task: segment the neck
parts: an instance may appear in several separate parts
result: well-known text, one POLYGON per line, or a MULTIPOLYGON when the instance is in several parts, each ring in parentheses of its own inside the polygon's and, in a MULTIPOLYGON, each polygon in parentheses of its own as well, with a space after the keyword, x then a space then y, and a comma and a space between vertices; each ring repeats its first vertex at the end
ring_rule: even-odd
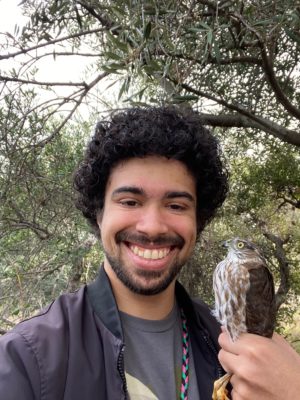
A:
POLYGON ((135 317, 151 320, 159 320, 165 318, 170 313, 173 308, 175 300, 175 281, 172 282, 167 289, 160 293, 155 295, 142 295, 133 292, 124 285, 119 279, 109 265, 104 265, 105 270, 109 278, 112 288, 119 310, 135 317))

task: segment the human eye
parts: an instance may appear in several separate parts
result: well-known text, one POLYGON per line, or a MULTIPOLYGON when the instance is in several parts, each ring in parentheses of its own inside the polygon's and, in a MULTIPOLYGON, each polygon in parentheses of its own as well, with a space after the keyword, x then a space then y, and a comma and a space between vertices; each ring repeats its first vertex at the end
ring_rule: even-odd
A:
POLYGON ((169 203, 167 207, 173 211, 182 212, 186 210, 187 208, 188 207, 184 204, 176 203, 169 203))
POLYGON ((139 203, 136 199, 120 199, 119 201, 119 205, 120 204, 125 207, 132 208, 136 207, 140 204, 139 203))

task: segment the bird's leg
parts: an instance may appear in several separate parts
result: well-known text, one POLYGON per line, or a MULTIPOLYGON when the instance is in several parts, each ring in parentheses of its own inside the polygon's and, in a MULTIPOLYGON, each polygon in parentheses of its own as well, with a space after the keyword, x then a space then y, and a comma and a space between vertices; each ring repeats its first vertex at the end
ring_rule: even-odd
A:
POLYGON ((228 396, 227 398, 228 391, 226 388, 227 384, 228 384, 232 375, 228 373, 216 381, 214 383, 214 388, 212 398, 212 400, 229 400, 228 396))

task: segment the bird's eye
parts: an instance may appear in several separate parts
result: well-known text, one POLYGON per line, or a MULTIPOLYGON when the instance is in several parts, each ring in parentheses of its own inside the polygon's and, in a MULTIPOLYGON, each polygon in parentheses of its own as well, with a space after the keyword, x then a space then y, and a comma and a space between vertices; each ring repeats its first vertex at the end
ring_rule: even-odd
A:
POLYGON ((244 243, 242 242, 238 242, 237 245, 238 248, 241 249, 244 247, 244 243))

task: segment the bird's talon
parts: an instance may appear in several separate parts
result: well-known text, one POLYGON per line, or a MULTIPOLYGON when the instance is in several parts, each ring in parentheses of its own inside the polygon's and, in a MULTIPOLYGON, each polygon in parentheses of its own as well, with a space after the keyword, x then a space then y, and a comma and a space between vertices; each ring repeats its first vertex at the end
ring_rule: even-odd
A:
POLYGON ((227 385, 231 377, 231 374, 227 374, 225 375, 216 381, 214 383, 214 388, 212 398, 212 400, 231 400, 227 397, 228 391, 226 388, 227 385))

